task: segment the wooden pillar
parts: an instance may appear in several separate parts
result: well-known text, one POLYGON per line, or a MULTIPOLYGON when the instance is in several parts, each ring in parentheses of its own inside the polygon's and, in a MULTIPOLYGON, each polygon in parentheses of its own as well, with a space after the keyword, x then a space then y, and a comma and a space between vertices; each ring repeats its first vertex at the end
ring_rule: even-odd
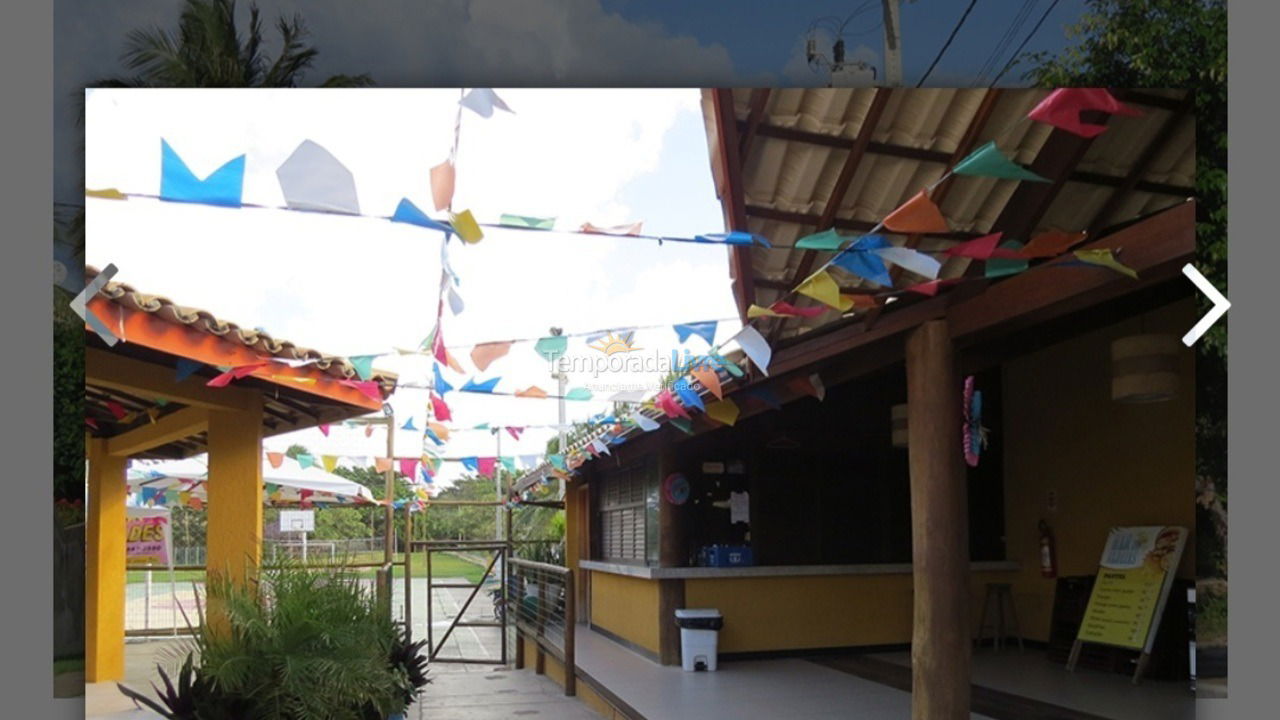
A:
POLYGON ((970 587, 968 545, 968 514, 962 448, 961 384, 957 375, 947 321, 937 320, 924 323, 907 338, 906 356, 914 602, 912 653, 912 720, 957 720, 970 718, 970 587))
POLYGON ((86 549, 86 681, 91 683, 118 680, 124 678, 126 546, 127 457, 107 455, 106 440, 95 439, 88 442, 89 477, 86 549))
MULTIPOLYGON (((260 562, 263 525, 262 432, 261 401, 259 397, 246 411, 210 411, 208 428, 208 483, 206 569, 210 577, 220 574, 240 584, 253 575, 260 562)), ((210 605, 210 620, 214 622, 215 607, 210 605)))

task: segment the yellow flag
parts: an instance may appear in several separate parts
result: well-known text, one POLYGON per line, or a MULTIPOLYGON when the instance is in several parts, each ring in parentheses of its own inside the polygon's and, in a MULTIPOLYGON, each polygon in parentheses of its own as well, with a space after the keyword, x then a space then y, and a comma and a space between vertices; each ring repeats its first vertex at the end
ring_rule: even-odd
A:
POLYGON ((824 269, 808 277, 797 289, 797 292, 812 298, 828 306, 844 312, 853 306, 853 301, 841 295, 837 283, 824 269))
POLYGON ((748 318, 765 317, 775 317, 779 314, 770 309, 752 303, 748 309, 748 318))
POLYGON ((188 491, 179 491, 179 500, 181 505, 186 506, 190 505, 191 493, 188 491))
POLYGON ((483 239, 483 233, 470 210, 465 210, 460 213, 450 215, 454 229, 462 240, 470 244, 476 243, 483 239))
POLYGON ((338 457, 333 455, 322 455, 321 457, 323 466, 326 471, 332 473, 336 467, 338 457))
POLYGON ((85 189, 86 196, 114 200, 127 200, 127 196, 115 188, 108 188, 99 190, 91 189, 85 189))
POLYGON ((715 420, 730 426, 734 425, 740 413, 739 409, 735 402, 731 399, 725 399, 707 405, 705 411, 707 416, 715 420))
POLYGON ((1108 249, 1075 250, 1075 255, 1080 261, 1090 264, 1109 268, 1137 280, 1139 277, 1136 271, 1121 263, 1116 259, 1113 250, 1108 249))

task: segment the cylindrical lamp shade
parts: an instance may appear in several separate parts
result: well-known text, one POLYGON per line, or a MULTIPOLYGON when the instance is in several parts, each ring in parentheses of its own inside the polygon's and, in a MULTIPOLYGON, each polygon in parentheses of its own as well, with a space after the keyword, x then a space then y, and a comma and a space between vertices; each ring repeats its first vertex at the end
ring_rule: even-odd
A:
POLYGON ((907 414, 908 405, 904 403, 892 406, 891 413, 892 445, 898 448, 904 448, 908 446, 908 437, 907 414))
POLYGON ((1146 403, 1166 401, 1176 397, 1179 383, 1178 368, 1178 354, 1182 349, 1179 338, 1169 335, 1146 334, 1125 337, 1114 341, 1111 346, 1112 366, 1112 400, 1126 403, 1146 403))

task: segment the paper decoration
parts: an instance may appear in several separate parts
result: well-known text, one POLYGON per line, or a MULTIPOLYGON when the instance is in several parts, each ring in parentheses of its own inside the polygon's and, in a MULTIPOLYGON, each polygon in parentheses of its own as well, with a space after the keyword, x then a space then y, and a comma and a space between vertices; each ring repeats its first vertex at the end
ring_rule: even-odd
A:
POLYGON ((477 459, 477 468, 480 475, 487 477, 492 477, 495 471, 496 457, 481 457, 477 459))
POLYGON ((679 418, 673 418, 668 422, 673 426, 679 429, 683 432, 690 435, 694 434, 691 420, 679 418))
POLYGON ((753 326, 746 325, 730 340, 736 340, 747 356, 763 374, 768 375, 767 369, 772 355, 772 351, 764 337, 753 326))
POLYGON ((748 246, 757 243, 765 247, 772 247, 771 243, 763 235, 742 231, 733 231, 726 233, 708 233, 695 236, 694 240, 698 242, 748 246))
POLYGON ((281 467, 284 458, 284 454, 279 452, 267 452, 266 456, 271 467, 277 469, 281 467))
POLYGON ((795 248, 802 249, 834 251, 839 249, 844 242, 846 238, 840 235, 833 228, 822 232, 809 235, 802 238, 796 241, 795 248))
POLYGON ((719 354, 713 351, 708 353, 708 358, 717 364, 719 368, 727 370, 731 376, 740 378, 745 375, 744 371, 734 362, 719 354))
POLYGON ((432 219, 423 212, 407 198, 402 197, 390 221, 415 225, 444 232, 446 240, 455 232, 453 227, 444 223, 432 219))
POLYGON ((376 471, 380 473, 386 473, 392 469, 392 458, 384 457, 377 457, 373 459, 376 471))
POLYGON ((591 446, 597 453, 601 454, 610 455, 611 453, 605 445, 605 444, 598 439, 592 441, 592 445, 591 446))
POLYGON ((460 390, 465 392, 488 393, 492 393, 495 387, 501 379, 500 377, 496 377, 477 383, 474 378, 470 379, 464 384, 460 390))
POLYGON ((516 462, 514 458, 509 456, 502 456, 498 458, 503 467, 506 472, 513 474, 517 472, 516 462))
POLYGON ((812 298, 828 306, 841 311, 847 310, 849 306, 842 300, 837 283, 825 270, 819 270, 809 277, 796 288, 796 292, 812 298))
POLYGON ((445 442, 431 429, 429 428, 423 431, 425 437, 437 446, 442 446, 445 442))
POLYGON ((360 211, 353 174, 341 162, 326 149, 313 141, 305 139, 277 170, 276 174, 288 208, 298 210, 333 212, 358 215, 360 211))
POLYGON ((877 256, 910 272, 929 278, 936 278, 942 264, 934 258, 911 248, 894 246, 884 248, 872 251, 877 256))
POLYGON ((548 362, 553 362, 566 351, 568 338, 565 336, 550 336, 539 339, 535 345, 534 350, 548 362))
POLYGON ((492 116, 495 108, 515 114, 491 88, 473 88, 460 99, 459 104, 484 118, 488 118, 492 116))
POLYGON ((102 199, 117 200, 128 200, 127 196, 116 188, 107 188, 103 189, 86 189, 84 194, 88 197, 93 197, 102 199))
POLYGON ((638 236, 642 231, 643 221, 634 223, 611 226, 597 226, 590 223, 584 223, 580 228, 580 232, 587 233, 627 236, 638 236))
POLYGON ((810 395, 821 401, 825 398, 825 388, 818 373, 815 373, 808 376, 795 378, 787 385, 799 394, 810 395))
POLYGON ((458 235, 462 239, 469 244, 474 244, 480 242, 484 237, 483 232, 470 210, 465 210, 460 213, 455 214, 451 214, 451 223, 454 230, 458 235))
POLYGON ((535 454, 526 454, 517 456, 522 466, 526 469, 533 469, 537 467, 540 460, 540 456, 535 454))
POLYGON ((589 389, 582 387, 569 389, 564 397, 565 400, 580 401, 586 401, 591 400, 593 396, 589 389))
POLYGON ((508 426, 504 428, 512 438, 519 441, 521 435, 525 429, 524 427, 508 426))
POLYGON ((372 355, 362 355, 360 356, 353 356, 348 358, 349 362, 352 364, 361 380, 370 380, 373 374, 372 363, 376 356, 372 355))
POLYGON ((196 361, 183 358, 176 361, 175 382, 181 382, 197 371, 204 364, 196 361))
POLYGON ((465 372, 463 368, 447 349, 442 347, 442 351, 444 355, 444 361, 451 370, 460 374, 465 372))
POLYGON ((545 398, 549 395, 540 388, 536 386, 530 386, 530 387, 515 393, 515 397, 545 398))
POLYGON ((913 292, 931 297, 936 295, 941 287, 959 282, 961 278, 953 278, 949 279, 944 279, 934 280, 910 286, 903 290, 913 292))
POLYGON ((433 416, 439 420, 448 421, 452 419, 450 409, 443 399, 438 396, 432 391, 429 395, 433 416))
POLYGON ((740 410, 737 404, 731 399, 723 399, 706 406, 706 415, 716 421, 730 426, 734 425, 740 414, 740 410))
POLYGON ((488 369, 489 365, 494 361, 504 356, 508 353, 512 343, 510 342, 495 342, 476 345, 472 350, 470 356, 474 365, 482 372, 488 369))
POLYGON ((415 472, 418 461, 416 458, 399 458, 400 474, 406 477, 411 478, 415 476, 415 472))
POLYGON ((107 408, 115 418, 117 420, 123 420, 127 413, 124 407, 117 402, 109 400, 105 403, 107 408))
POLYGON ((945 254, 950 257, 962 257, 981 260, 987 260, 994 254, 1002 237, 1002 233, 997 232, 974 239, 956 244, 946 250, 945 254))
POLYGON ((993 139, 974 151, 955 166, 952 170, 953 174, 1042 182, 1049 182, 1049 180, 1015 163, 1000 151, 993 139))
POLYGON ((677 324, 673 326, 676 333, 681 344, 684 344, 691 336, 696 335, 704 339, 708 345, 713 345, 717 326, 717 321, 702 322, 683 324, 677 324))
POLYGON ((675 383, 674 388, 682 403, 687 407, 692 407, 705 412, 705 405, 697 392, 684 381, 675 383))
POLYGON ((670 418, 682 417, 689 418, 690 416, 683 406, 675 401, 670 390, 664 389, 659 392, 655 398, 655 403, 660 410, 670 418))
POLYGON ((1088 236, 1085 231, 1070 233, 1059 230, 1050 230, 1033 237, 1022 250, 1022 256, 1029 258, 1054 257, 1060 255, 1082 241, 1088 236))
POLYGON ((1015 274, 1026 270, 1029 264, 1028 260, 1019 258, 1024 246, 1020 242, 1011 240, 1001 244, 999 250, 1002 252, 1009 253, 1010 257, 1006 258, 993 256, 985 262, 984 275, 987 278, 995 278, 1015 274))
MULTIPOLYGON (((453 386, 446 381, 443 377, 438 363, 433 363, 433 385, 435 390, 442 396, 446 393, 453 390, 453 386)), ((474 353, 473 358, 474 361, 474 353)))
POLYGON ((1076 250, 1073 255, 1081 262, 1091 265, 1095 265, 1108 268, 1134 279, 1139 279, 1138 273, 1120 262, 1112 249, 1093 249, 1089 250, 1076 250))
POLYGON ((442 440, 447 441, 450 436, 450 432, 449 428, 437 422, 432 421, 428 421, 428 431, 432 432, 434 435, 442 440))
POLYGON ((449 357, 443 341, 442 330, 437 319, 437 325, 436 325, 427 341, 433 357, 438 361, 442 363, 449 364, 449 357))
POLYGON ((456 172, 452 161, 446 161, 430 169, 430 183, 434 208, 438 211, 448 209, 451 205, 455 187, 456 172))
POLYGON ((723 399, 723 393, 719 377, 715 370, 709 367, 699 365, 690 370, 691 377, 699 383, 719 399, 723 399))
POLYGON ((906 234, 950 233, 950 228, 940 211, 925 191, 921 190, 904 204, 884 218, 882 225, 892 231, 906 234))
POLYGON ((453 287, 448 287, 447 294, 448 301, 451 311, 455 315, 460 315, 466 307, 461 297, 453 287))
POLYGON ((644 432, 648 432, 659 429, 660 425, 656 421, 642 414, 637 413, 633 418, 638 427, 644 432))
POLYGON ((295 458, 301 468, 305 469, 312 466, 314 463, 314 456, 305 453, 301 454, 298 454, 295 458))
MULTIPOLYGON (((380 403, 384 400, 379 383, 377 381, 367 380, 358 381, 342 380, 340 384, 357 390, 370 399, 380 403)), ((302 379, 307 380, 314 382, 314 379, 302 379)))
POLYGON ((366 438, 371 437, 373 432, 373 425, 366 425, 364 433, 366 438))
POLYGON ((893 282, 883 261, 871 251, 890 247, 886 239, 878 235, 868 235, 860 238, 852 245, 832 259, 831 264, 852 274, 885 287, 891 287, 893 282))
POLYGON ((1061 88, 1053 91, 1027 115, 1030 119, 1045 123, 1082 137, 1093 138, 1105 131, 1105 125, 1084 122, 1081 118, 1082 111, 1096 110, 1118 115, 1138 116, 1142 113, 1119 102, 1104 88, 1061 88))
POLYGON ((563 470, 567 469, 565 462, 565 456, 562 454, 555 453, 557 454, 548 454, 547 459, 552 465, 558 469, 563 470))
POLYGON ((322 455, 321 458, 323 466, 326 472, 332 473, 336 467, 338 459, 337 456, 331 455, 322 455))
POLYGON ((318 428, 325 437, 329 437, 330 424, 326 423, 323 423, 318 426, 318 428))
POLYGON ((411 431, 418 431, 418 427, 414 426, 412 416, 406 420, 406 422, 401 427, 402 430, 411 431))
POLYGON ((554 228, 555 222, 555 218, 545 218, 508 214, 503 213, 500 217, 499 224, 512 227, 541 230, 550 230, 554 228))
POLYGON ((238 208, 241 204, 245 166, 245 156, 241 155, 227 162, 202 180, 196 177, 168 143, 162 139, 161 187, 160 196, 162 200, 197 203, 238 208))
POLYGON ((268 362, 261 362, 230 368, 207 382, 206 385, 210 387, 225 387, 234 379, 241 379, 266 366, 268 362))
POLYGON ((979 462, 981 451, 986 442, 986 433, 981 423, 982 395, 980 391, 976 391, 974 385, 975 379, 973 375, 965 378, 962 406, 964 419, 962 441, 966 463, 971 467, 976 467, 979 462))

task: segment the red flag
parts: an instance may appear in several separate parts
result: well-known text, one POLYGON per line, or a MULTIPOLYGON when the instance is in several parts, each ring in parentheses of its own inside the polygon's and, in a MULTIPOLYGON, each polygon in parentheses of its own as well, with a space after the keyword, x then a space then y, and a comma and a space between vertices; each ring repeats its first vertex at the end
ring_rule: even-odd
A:
POLYGON ((106 406, 113 416, 118 420, 123 420, 127 413, 124 407, 117 402, 113 401, 107 401, 106 406))
POLYGON ((656 396, 655 400, 658 407, 669 417, 678 417, 691 418, 687 411, 678 403, 674 399, 670 391, 665 389, 656 396))
POLYGON ((916 292, 928 296, 935 296, 940 288, 949 285, 959 282, 961 278, 952 278, 950 279, 943 279, 935 280, 911 286, 904 289, 906 291, 916 292))
POLYGON ((490 477, 494 474, 496 458, 494 457, 481 457, 477 459, 478 472, 483 476, 490 477))
POLYGON ((964 257, 982 260, 990 259, 995 252, 1002 237, 1002 233, 997 232, 955 245, 947 249, 946 254, 952 257, 964 257))
POLYGON ((431 402, 433 414, 436 419, 443 421, 447 421, 451 420, 451 413, 447 404, 432 391, 429 396, 431 402))
POLYGON ((207 382, 206 385, 210 387, 225 387, 234 379, 241 379, 250 375, 256 370, 267 366, 268 362, 250 364, 234 367, 229 370, 218 375, 207 382))
POLYGON ((1052 92, 1027 115, 1030 119, 1045 123, 1085 138, 1091 138, 1100 134, 1106 129, 1104 125, 1084 122, 1081 118, 1081 112, 1093 110, 1114 114, 1138 116, 1142 113, 1119 102, 1104 88, 1061 88, 1052 92))
POLYGON ((367 397, 376 402, 382 402, 383 399, 379 383, 373 380, 365 381, 344 380, 339 381, 340 384, 357 390, 367 397))
POLYGON ((323 423, 318 426, 323 435, 327 437, 329 436, 330 425, 327 423, 323 423))
POLYGON ((524 427, 507 426, 505 429, 514 439, 518 440, 520 436, 525 429, 524 427))
POLYGON ((415 477, 415 471, 418 460, 415 458, 401 458, 399 461, 401 474, 402 474, 411 479, 415 477))
POLYGON ((442 330, 437 324, 433 339, 432 351, 435 358, 440 362, 449 365, 449 358, 443 341, 442 330))
POLYGON ((780 315, 792 316, 810 318, 816 317, 824 313, 829 309, 825 306, 820 306, 805 308, 801 308, 781 300, 774 303, 770 306, 770 310, 780 315))

